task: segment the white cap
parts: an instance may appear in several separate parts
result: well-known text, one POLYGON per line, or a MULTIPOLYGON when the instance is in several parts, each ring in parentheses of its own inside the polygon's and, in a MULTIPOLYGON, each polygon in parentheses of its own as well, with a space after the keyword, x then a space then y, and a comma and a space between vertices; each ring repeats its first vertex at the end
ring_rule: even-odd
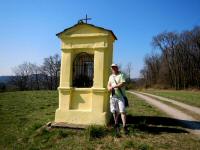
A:
POLYGON ((111 67, 118 67, 118 65, 116 64, 112 64, 111 67))

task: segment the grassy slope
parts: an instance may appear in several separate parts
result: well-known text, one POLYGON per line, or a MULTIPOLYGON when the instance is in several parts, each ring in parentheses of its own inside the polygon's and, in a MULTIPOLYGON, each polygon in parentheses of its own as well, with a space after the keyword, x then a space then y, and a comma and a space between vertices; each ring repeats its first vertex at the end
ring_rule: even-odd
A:
POLYGON ((128 108, 128 119, 130 132, 129 135, 117 139, 113 137, 113 130, 109 127, 104 130, 105 134, 99 138, 88 141, 88 130, 62 129, 55 128, 49 131, 41 129, 40 127, 49 121, 54 120, 54 113, 58 103, 58 96, 56 91, 30 91, 28 92, 14 92, 0 93, 0 149, 98 149, 96 148, 105 149, 122 149, 126 148, 141 149, 196 149, 200 148, 200 141, 194 137, 178 127, 174 126, 170 120, 166 118, 164 114, 140 100, 136 97, 132 95, 129 95, 130 103, 130 108, 128 108), (159 122, 161 125, 155 125, 159 122), (134 101, 134 107, 132 106, 134 101))
POLYGON ((143 92, 146 92, 160 96, 166 97, 169 98, 189 104, 191 105, 200 107, 200 91, 183 91, 167 90, 146 90, 143 92))

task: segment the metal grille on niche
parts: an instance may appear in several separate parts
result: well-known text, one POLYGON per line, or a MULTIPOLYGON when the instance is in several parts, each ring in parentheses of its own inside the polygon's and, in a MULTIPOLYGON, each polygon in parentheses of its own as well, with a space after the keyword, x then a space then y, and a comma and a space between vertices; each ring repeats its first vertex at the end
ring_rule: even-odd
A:
POLYGON ((73 65, 73 87, 91 87, 93 86, 93 82, 94 66, 94 55, 86 53, 87 52, 82 52, 78 54, 77 55, 74 60, 73 65))

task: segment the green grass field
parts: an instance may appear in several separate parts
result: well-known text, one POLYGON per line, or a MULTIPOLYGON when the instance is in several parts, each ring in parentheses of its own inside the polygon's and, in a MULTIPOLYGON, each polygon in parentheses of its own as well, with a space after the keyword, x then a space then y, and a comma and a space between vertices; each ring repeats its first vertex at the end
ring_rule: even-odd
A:
POLYGON ((130 107, 127 109, 128 127, 130 131, 128 135, 117 138, 114 135, 113 127, 106 127, 92 126, 85 130, 53 128, 49 130, 41 127, 49 121, 53 121, 55 111, 58 105, 58 95, 57 91, 26 91, 24 92, 10 92, 0 93, 0 149, 4 150, 11 149, 29 149, 33 150, 42 149, 73 149, 77 150, 82 149, 84 150, 89 149, 136 149, 144 150, 149 149, 180 149, 184 150, 189 149, 200 149, 200 140, 188 133, 183 129, 176 125, 176 121, 167 117, 161 112, 134 96, 129 94, 128 95, 130 103, 130 107))
POLYGON ((144 92, 146 92, 160 96, 161 96, 173 99, 178 101, 183 102, 187 104, 190 104, 191 105, 200 107, 200 91, 183 91, 167 90, 144 90, 144 92))

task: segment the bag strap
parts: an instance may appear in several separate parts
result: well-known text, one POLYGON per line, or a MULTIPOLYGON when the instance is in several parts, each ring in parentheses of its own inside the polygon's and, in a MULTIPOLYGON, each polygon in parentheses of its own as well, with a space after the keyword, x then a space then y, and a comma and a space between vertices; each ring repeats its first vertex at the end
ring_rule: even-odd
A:
MULTIPOLYGON (((124 95, 120 87, 118 87, 119 90, 122 96, 124 97, 124 95)), ((117 86, 117 80, 116 82, 114 75, 113 78, 117 86)))

